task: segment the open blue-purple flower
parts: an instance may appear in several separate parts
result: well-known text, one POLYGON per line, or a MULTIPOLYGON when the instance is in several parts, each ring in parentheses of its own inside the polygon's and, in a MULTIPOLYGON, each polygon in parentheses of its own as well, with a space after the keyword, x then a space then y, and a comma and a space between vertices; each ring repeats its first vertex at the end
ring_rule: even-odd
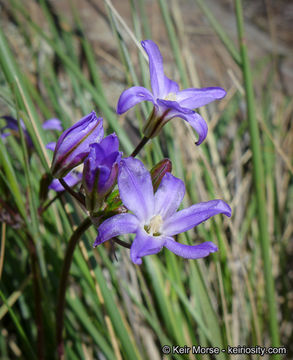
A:
POLYGON ((199 89, 195 88, 191 88, 180 91, 177 83, 165 76, 163 68, 163 59, 158 47, 152 40, 146 40, 141 43, 149 58, 150 79, 152 92, 143 87, 137 86, 132 87, 124 91, 120 96, 117 107, 117 113, 121 114, 129 110, 130 108, 143 101, 151 101, 154 105, 153 110, 144 128, 143 133, 147 138, 151 138, 157 135, 163 126, 170 120, 175 117, 183 118, 186 121, 195 129, 198 134, 198 146, 205 139, 208 130, 206 122, 198 113, 193 110, 209 103, 215 100, 222 99, 226 94, 225 90, 219 87, 211 87, 199 89))
POLYGON ((110 193, 114 186, 117 178, 118 170, 118 166, 122 155, 119 151, 119 141, 116 134, 111 134, 103 139, 100 143, 95 143, 90 145, 90 151, 84 163, 83 176, 83 185, 86 195, 86 203, 87 209, 91 212, 97 211, 100 207, 105 196, 110 193))
POLYGON ((58 140, 54 153, 51 169, 52 175, 56 178, 62 178, 74 168, 83 162, 89 153, 90 149, 90 144, 100 142, 104 135, 102 118, 98 118, 93 110, 92 112, 84 117, 68 129, 64 131, 58 140))
POLYGON ((121 199, 128 210, 133 212, 116 215, 104 221, 98 228, 98 234, 94 247, 114 237, 125 234, 132 233, 137 234, 131 246, 130 252, 131 260, 136 264, 141 264, 143 256, 154 254, 158 253, 164 246, 174 253, 184 258, 193 259, 204 257, 213 252, 217 251, 217 247, 211 242, 206 242, 199 245, 192 246, 181 244, 175 241, 173 236, 186 231, 194 227, 213 216, 220 213, 231 216, 231 209, 223 200, 214 200, 197 204, 183 210, 177 211, 185 193, 185 187, 183 182, 169 173, 166 173, 155 194, 154 193, 150 174, 140 160, 132 158, 121 159, 118 180, 118 185, 121 199))

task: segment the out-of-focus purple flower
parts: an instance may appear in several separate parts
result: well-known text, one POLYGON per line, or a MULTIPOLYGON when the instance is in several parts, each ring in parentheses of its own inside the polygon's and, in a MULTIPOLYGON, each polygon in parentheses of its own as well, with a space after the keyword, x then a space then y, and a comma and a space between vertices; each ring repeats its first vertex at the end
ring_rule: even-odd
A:
POLYGON ((63 130, 62 125, 60 120, 56 118, 53 118, 46 121, 42 124, 43 129, 48 130, 54 130, 61 131, 63 130))
POLYGON ((150 79, 152 90, 152 94, 148 89, 138 86, 132 87, 124 91, 120 96, 117 107, 117 113, 121 114, 129 110, 130 108, 143 101, 151 101, 154 105, 153 110, 144 128, 143 133, 147 138, 151 138, 157 135, 163 126, 170 120, 175 117, 179 117, 185 120, 195 129, 199 136, 197 143, 198 146, 205 139, 208 130, 207 125, 203 118, 192 109, 198 108, 218 99, 222 99, 226 94, 225 90, 219 87, 211 87, 199 89, 191 88, 179 91, 179 85, 165 76, 163 68, 163 59, 158 47, 152 40, 144 40, 141 43, 149 58, 150 79))
MULTIPOLYGON (((19 136, 19 132, 18 123, 16 119, 10 116, 1 116, 1 119, 4 119, 6 122, 6 126, 0 128, 1 136, 3 139, 11 135, 12 134, 19 136)), ((29 148, 34 146, 33 145, 30 135, 26 129, 26 128, 22 119, 20 119, 20 124, 22 128, 26 142, 29 148)))
POLYGON ((68 172, 81 163, 82 163, 89 153, 90 149, 90 144, 100 142, 104 134, 102 118, 98 118, 93 110, 92 112, 84 117, 71 127, 62 133, 62 134, 58 140, 54 153, 51 169, 52 175, 56 178, 63 178, 68 172))
MULTIPOLYGON (((69 187, 73 187, 79 183, 82 179, 82 174, 78 172, 74 171, 68 173, 63 179, 69 187)), ((53 179, 53 180, 49 186, 49 189, 51 189, 57 192, 60 192, 65 190, 63 186, 58 179, 53 179)))
POLYGON ((90 145, 90 152, 84 163, 83 178, 83 184, 86 195, 86 203, 87 209, 91 212, 97 211, 100 207, 102 202, 106 195, 110 193, 114 186, 117 178, 119 162, 120 162, 122 154, 119 150, 119 141, 116 134, 111 134, 103 139, 99 144, 95 143, 90 145))
POLYGON ((217 251, 217 247, 211 242, 206 242, 199 245, 192 246, 181 244, 175 241, 173 236, 188 230, 217 214, 222 213, 230 217, 231 213, 230 207, 223 200, 214 200, 193 205, 183 210, 176 212, 185 194, 185 187, 183 182, 169 173, 166 173, 155 194, 154 193, 150 174, 144 166, 139 160, 132 158, 121 159, 118 180, 118 184, 120 195, 124 205, 133 213, 129 213, 116 215, 104 221, 98 228, 98 234, 94 247, 114 237, 129 233, 135 233, 136 236, 131 246, 130 252, 131 260, 136 264, 141 264, 143 256, 154 254, 158 253, 164 246, 174 253, 184 258, 193 259, 204 257, 213 252, 217 251))
MULTIPOLYGON (((16 119, 10 116, 3 116, 0 118, 3 118, 6 122, 6 126, 0 128, 1 137, 4 138, 13 134, 19 135, 18 130, 18 123, 16 119), (7 131, 4 130, 9 130, 7 131)), ((42 125, 43 129, 48 130, 54 130, 61 131, 63 130, 60 119, 55 118, 45 121, 42 125)), ((27 144, 29 148, 33 147, 33 143, 31 138, 28 132, 22 119, 20 119, 20 123, 23 130, 26 141, 27 144)))

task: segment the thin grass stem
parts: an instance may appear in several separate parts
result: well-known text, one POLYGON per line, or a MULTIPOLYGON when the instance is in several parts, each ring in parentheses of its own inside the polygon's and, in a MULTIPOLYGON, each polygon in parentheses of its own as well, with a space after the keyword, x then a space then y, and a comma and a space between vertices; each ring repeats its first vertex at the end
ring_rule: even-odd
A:
POLYGON ((70 268, 72 261, 75 248, 80 238, 85 231, 89 228, 92 223, 88 216, 79 226, 74 232, 71 237, 67 246, 60 279, 58 294, 58 299, 56 315, 56 334, 57 344, 58 358, 63 360, 64 356, 64 343, 62 334, 63 334, 64 319, 65 301, 66 290, 67 286, 70 268))
MULTIPOLYGON (((235 0, 237 24, 239 41, 242 64, 242 69, 246 95, 247 113, 252 152, 253 172, 253 178, 256 195, 257 207, 257 217, 259 229, 259 233, 264 269, 265 285, 265 289, 269 312, 269 323, 271 336, 272 346, 276 347, 280 346, 279 334, 277 316, 277 308, 274 281, 272 273, 272 265, 270 251, 270 243, 267 220, 265 190, 265 182, 260 140, 259 129, 256 117, 252 76, 244 34, 244 26, 241 0, 235 0)), ((279 355, 275 355, 273 359, 279 359, 279 355)))

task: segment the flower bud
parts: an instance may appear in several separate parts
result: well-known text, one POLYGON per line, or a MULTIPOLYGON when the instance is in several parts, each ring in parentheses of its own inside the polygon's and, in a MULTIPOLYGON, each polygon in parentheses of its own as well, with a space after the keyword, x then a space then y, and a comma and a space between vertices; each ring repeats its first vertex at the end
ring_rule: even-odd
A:
POLYGON ((162 180, 162 179, 167 172, 171 172, 172 170, 172 162, 167 158, 166 158, 162 160, 153 167, 150 172, 154 191, 156 191, 160 184, 162 180))
POLYGON ((62 133, 62 134, 58 140, 54 153, 51 169, 52 175, 56 178, 63 178, 68 172, 81 163, 82 163, 89 153, 90 149, 90 144, 100 142, 104 135, 102 118, 98 118, 93 110, 91 113, 87 115, 71 127, 62 133))
POLYGON ((105 197, 107 195, 111 192, 116 182, 119 163, 121 159, 121 152, 118 151, 119 147, 119 142, 117 137, 114 133, 105 138, 98 144, 91 144, 89 154, 85 161, 83 173, 83 185, 86 195, 86 207, 91 213, 96 211, 100 208, 105 197))

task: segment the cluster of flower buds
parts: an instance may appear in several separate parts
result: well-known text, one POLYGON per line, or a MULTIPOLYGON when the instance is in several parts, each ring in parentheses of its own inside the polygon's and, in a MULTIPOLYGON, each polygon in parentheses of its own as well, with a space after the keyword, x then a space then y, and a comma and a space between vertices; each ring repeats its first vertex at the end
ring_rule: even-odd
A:
MULTIPOLYGON (((130 257, 135 264, 141 264, 144 256, 158 253, 163 247, 184 258, 193 259, 203 257, 217 250, 216 245, 210 242, 192 246, 180 244, 173 237, 194 227, 213 216, 221 213, 231 217, 231 208, 223 200, 213 200, 193 205, 183 210, 177 211, 185 193, 185 187, 182 181, 171 174, 172 166, 170 159, 163 159, 150 172, 141 161, 132 157, 123 157, 119 149, 119 140, 115 133, 104 138, 103 122, 102 118, 97 118, 95 112, 91 112, 63 133, 56 144, 47 145, 54 153, 51 170, 54 180, 50 187, 58 191, 66 189, 81 181, 82 196, 86 198, 84 204, 98 228, 98 234, 94 246, 121 235, 132 233, 136 235, 130 247, 130 257), (82 175, 74 172, 79 164, 84 164, 82 175)), ((222 88, 185 89, 180 91, 177 83, 166 77, 164 73, 162 56, 156 44, 150 40, 145 40, 141 43, 149 58, 150 76, 152 91, 138 86, 126 90, 120 96, 117 107, 117 113, 122 114, 138 103, 145 100, 153 102, 153 109, 145 126, 143 144, 150 138, 156 136, 164 125, 173 118, 180 117, 187 121, 198 133, 198 146, 206 138, 208 128, 205 121, 194 109, 226 96, 222 88)))

